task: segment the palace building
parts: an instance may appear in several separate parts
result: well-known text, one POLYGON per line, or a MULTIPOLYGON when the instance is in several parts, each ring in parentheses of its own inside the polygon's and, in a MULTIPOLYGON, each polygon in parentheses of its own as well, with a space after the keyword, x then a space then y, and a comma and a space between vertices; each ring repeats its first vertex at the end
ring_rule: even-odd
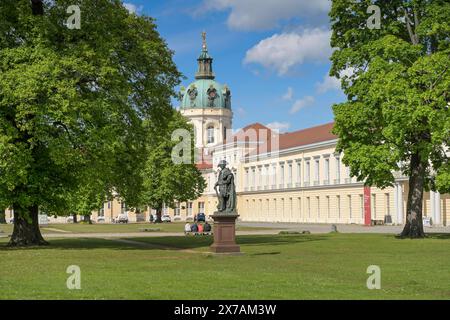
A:
MULTIPOLYGON (((184 205, 184 210, 176 209, 173 214, 183 220, 199 213, 211 214, 216 210, 217 200, 213 187, 217 177, 217 165, 220 160, 226 160, 235 177, 237 196, 237 209, 242 221, 363 224, 404 224, 406 216, 406 200, 408 192, 408 178, 398 173, 394 173, 396 178, 394 187, 382 189, 365 187, 362 182, 350 177, 350 170, 342 162, 342 155, 335 152, 337 137, 331 133, 333 122, 306 129, 280 134, 259 123, 251 124, 234 134, 230 129, 232 124, 231 89, 215 81, 215 76, 212 70, 212 58, 208 52, 204 37, 202 51, 198 59, 198 71, 195 76, 196 81, 181 90, 181 113, 188 118, 195 128, 196 146, 200 151, 202 160, 198 165, 207 181, 208 187, 200 198, 184 205)), ((436 192, 425 192, 423 216, 435 225, 450 226, 450 199, 448 194, 442 195, 436 192)))
MULTIPOLYGON (((367 187, 350 176, 350 170, 342 162, 342 154, 335 152, 337 137, 331 133, 333 122, 288 133, 278 133, 259 123, 250 124, 237 132, 232 131, 232 117, 231 88, 216 81, 213 71, 213 58, 209 55, 204 33, 201 53, 198 59, 198 70, 195 76, 195 81, 180 90, 180 112, 194 125, 195 146, 199 153, 197 166, 201 171, 207 183, 207 188, 200 198, 184 203, 177 204, 175 208, 163 208, 163 213, 171 216, 172 220, 192 220, 196 214, 203 213, 207 216, 216 212, 217 201, 214 186, 218 176, 217 165, 221 160, 226 160, 235 177, 237 197, 237 209, 240 221, 355 224, 367 225, 380 224, 404 224, 406 216, 406 202, 408 191, 408 178, 396 172, 394 186, 383 189, 367 187)), ((437 192, 424 192, 423 220, 434 225, 450 226, 450 198, 448 194, 442 195, 437 192)), ((103 207, 92 215, 92 221, 111 223, 118 215, 127 216, 129 221, 149 221, 151 209, 139 214, 128 210, 126 204, 118 197, 112 201, 106 202, 103 207)), ((67 217, 50 218, 50 222, 67 222, 67 217)), ((12 211, 6 210, 7 219, 12 217, 12 211)))

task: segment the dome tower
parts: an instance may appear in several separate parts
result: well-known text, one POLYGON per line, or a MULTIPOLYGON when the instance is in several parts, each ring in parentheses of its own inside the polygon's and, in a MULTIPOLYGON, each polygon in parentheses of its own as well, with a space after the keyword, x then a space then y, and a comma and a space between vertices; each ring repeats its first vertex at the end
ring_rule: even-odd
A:
POLYGON ((213 58, 209 55, 206 40, 206 33, 203 31, 202 36, 203 41, 202 50, 198 59, 198 70, 195 76, 195 81, 185 88, 181 87, 179 97, 181 102, 180 111, 194 126, 195 132, 195 146, 204 150, 206 155, 211 147, 223 142, 226 138, 226 134, 227 130, 231 129, 232 122, 231 99, 231 92, 227 85, 223 85, 216 81, 212 66, 213 58))

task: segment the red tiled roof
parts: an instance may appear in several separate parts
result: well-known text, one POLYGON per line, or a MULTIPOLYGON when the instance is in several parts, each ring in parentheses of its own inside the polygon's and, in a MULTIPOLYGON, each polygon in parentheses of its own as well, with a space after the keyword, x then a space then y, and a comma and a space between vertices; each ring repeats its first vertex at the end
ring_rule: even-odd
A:
POLYGON ((212 163, 207 163, 203 162, 201 163, 197 163, 196 165, 197 169, 201 170, 205 170, 210 169, 213 167, 212 163))
MULTIPOLYGON (((291 132, 279 134, 279 142, 278 149, 279 151, 305 145, 337 139, 337 136, 331 133, 331 131, 334 125, 334 121, 326 124, 291 132)), ((262 144, 256 149, 250 152, 247 156, 252 156, 272 151, 271 148, 271 141, 269 140, 262 144)))
POLYGON ((256 142, 261 140, 259 139, 266 139, 266 140, 270 139, 270 135, 273 131, 271 129, 259 123, 253 123, 241 129, 237 132, 223 143, 238 142, 256 142), (261 130, 265 130, 266 134, 264 135, 261 133, 265 132, 261 130))
POLYGON ((280 150, 287 149, 299 146, 305 145, 337 139, 337 136, 330 132, 334 126, 334 122, 321 125, 296 131, 280 134, 280 139, 279 146, 280 150))

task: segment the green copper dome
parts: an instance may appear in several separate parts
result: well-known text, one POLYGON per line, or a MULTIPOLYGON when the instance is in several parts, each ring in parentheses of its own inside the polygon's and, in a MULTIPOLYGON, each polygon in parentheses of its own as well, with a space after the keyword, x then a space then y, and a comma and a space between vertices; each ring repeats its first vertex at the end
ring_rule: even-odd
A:
POLYGON ((198 70, 195 77, 196 81, 192 83, 186 88, 182 87, 179 94, 182 109, 199 108, 224 108, 231 109, 231 93, 227 85, 223 85, 214 80, 215 76, 212 70, 212 64, 213 58, 208 53, 206 42, 206 32, 202 33, 203 40, 202 51, 198 59, 198 70))
POLYGON ((223 85, 211 79, 199 79, 189 85, 186 89, 182 88, 181 93, 182 98, 181 103, 181 108, 185 109, 194 108, 226 108, 231 109, 231 96, 230 91, 226 85, 223 85))

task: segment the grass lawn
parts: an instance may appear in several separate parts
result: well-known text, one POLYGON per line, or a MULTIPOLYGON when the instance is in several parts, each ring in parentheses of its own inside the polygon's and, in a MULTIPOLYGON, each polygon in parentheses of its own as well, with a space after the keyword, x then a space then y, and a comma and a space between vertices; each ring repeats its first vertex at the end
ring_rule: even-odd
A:
MULTIPOLYGON (((156 224, 150 223, 140 223, 118 224, 106 224, 96 223, 91 225, 79 223, 75 224, 70 223, 64 224, 52 224, 41 226, 41 231, 43 234, 52 233, 62 233, 66 232, 77 233, 124 233, 141 232, 141 229, 161 229, 157 232, 183 232, 184 228, 185 222, 173 222, 171 223, 160 223, 156 224)), ((260 230, 266 230, 271 228, 257 227, 237 226, 237 230, 241 231, 260 230)), ((6 234, 11 234, 13 229, 12 224, 1 224, 0 229, 6 234)))
POLYGON ((5 247, 7 239, 0 239, 0 299, 220 299, 446 299, 450 299, 450 235, 437 235, 421 240, 398 240, 391 235, 371 234, 328 234, 323 235, 274 235, 240 236, 238 241, 244 254, 237 256, 216 256, 205 253, 212 239, 208 237, 179 237, 135 238, 130 241, 95 239, 50 239, 51 246, 41 248, 13 249, 5 247), (66 285, 68 265, 78 265, 81 269, 81 290, 67 290, 66 285), (366 272, 368 265, 378 265, 381 269, 381 290, 368 290, 366 286, 368 276, 366 272))

